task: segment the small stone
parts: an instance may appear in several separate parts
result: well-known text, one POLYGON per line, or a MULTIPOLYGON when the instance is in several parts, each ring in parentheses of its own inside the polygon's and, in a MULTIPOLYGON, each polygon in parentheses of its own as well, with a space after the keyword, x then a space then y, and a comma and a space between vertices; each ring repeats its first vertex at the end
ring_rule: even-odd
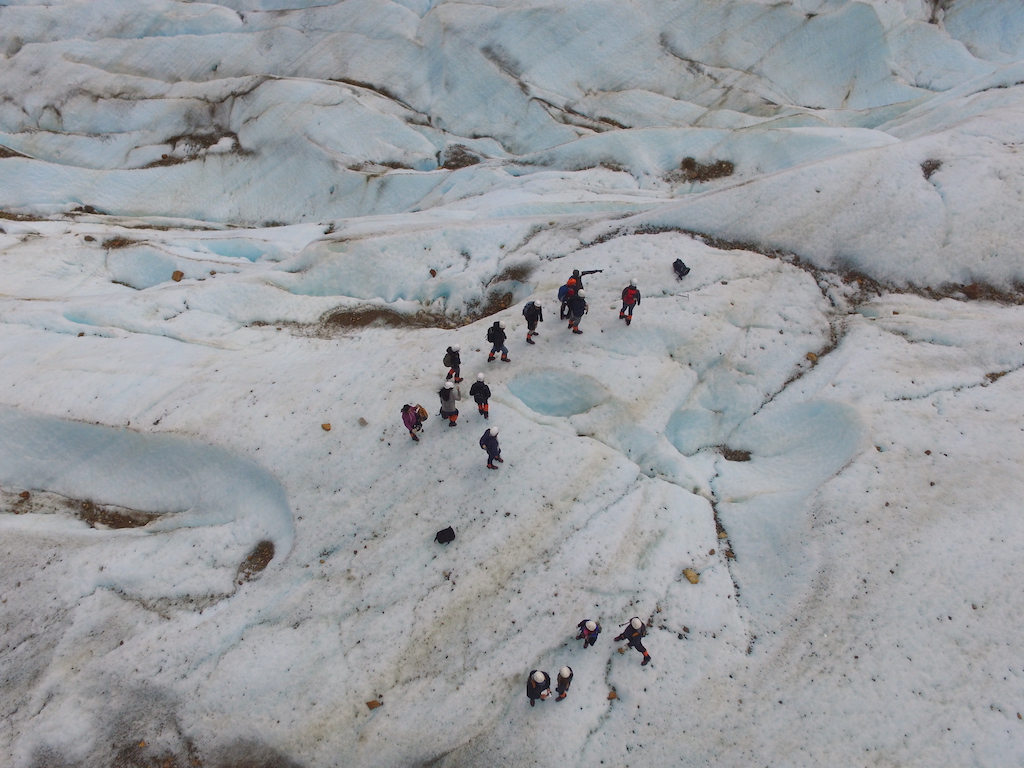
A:
POLYGON ((815 353, 811 352, 808 352, 805 356, 807 360, 811 361, 812 363, 816 363, 818 359, 818 357, 815 353))
POLYGON ((699 575, 694 569, 690 568, 683 569, 683 574, 691 584, 697 584, 699 580, 699 575))
POLYGON ((175 270, 172 275, 172 280, 176 282, 180 282, 184 277, 184 273, 179 270, 175 270))
POLYGON ((371 710, 375 709, 383 705, 381 701, 375 699, 370 701, 366 702, 367 707, 371 710))
POLYGON ((90 235, 86 235, 85 237, 84 235, 84 240, 88 242, 94 242, 95 238, 94 237, 90 235))
POLYGON ((431 277, 436 277, 437 273, 438 272, 434 269, 432 268, 429 270, 431 277))
POLYGON ((618 698, 617 693, 613 690, 609 692, 608 696, 608 700, 614 700, 618 698))
POLYGON ((720 539, 724 539, 728 538, 728 536, 727 532, 723 531, 722 531, 718 533, 718 538, 720 539))
POLYGON ((360 417, 358 421, 359 425, 364 427, 367 426, 369 422, 364 418, 360 417))
POLYGON ((85 333, 83 332, 79 332, 78 337, 84 337, 85 333))
POLYGON ((710 549, 708 554, 712 556, 715 555, 716 551, 714 548, 710 549))
POLYGON ((926 450, 925 453, 925 455, 931 455, 931 451, 930 450, 926 450))
POLYGON ((145 748, 146 746, 146 742, 141 740, 138 746, 141 748, 145 748))
POLYGON ((626 649, 623 647, 621 647, 617 649, 619 654, 624 654, 626 649))
POLYGON ((26 490, 27 491, 23 491, 19 494, 20 498, 24 499, 28 499, 30 496, 30 492, 26 490))
POLYGON ((736 557, 734 553, 730 550, 726 550, 725 553, 725 557, 729 559, 735 559, 736 557))
POLYGON ((212 276, 217 274, 215 270, 210 270, 209 274, 212 276))
POLYGON ((682 631, 685 633, 689 633, 690 630, 689 629, 687 626, 683 626, 682 631))
POLYGON ((331 429, 331 424, 329 423, 323 423, 321 426, 324 431, 330 431, 331 429))

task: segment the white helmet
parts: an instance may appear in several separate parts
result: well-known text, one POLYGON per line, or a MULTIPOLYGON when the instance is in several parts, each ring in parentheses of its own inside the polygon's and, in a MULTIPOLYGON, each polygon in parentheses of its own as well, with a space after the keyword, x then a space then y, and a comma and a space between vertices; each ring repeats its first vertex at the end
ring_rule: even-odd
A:
POLYGON ((631 618, 630 624, 633 629, 638 630, 642 627, 642 621, 637 617, 631 618))
POLYGON ((563 679, 568 678, 573 674, 571 669, 567 665, 559 670, 559 676, 563 678, 563 679))
POLYGON ((584 289, 580 289, 576 294, 580 297, 585 297, 586 293, 584 289))
POLYGON ((504 321, 499 321, 498 326, 500 327, 498 328, 505 329, 506 327, 506 325, 504 321))
POLYGON ((479 372, 477 376, 477 380, 481 382, 485 381, 485 375, 483 372, 479 372))
POLYGON ((533 680, 537 683, 542 684, 545 680, 545 674, 539 670, 534 672, 533 676, 533 680))
POLYGON ((538 309, 542 307, 542 303, 539 301, 534 301, 534 304, 538 309))
POLYGON ((593 620, 588 620, 585 625, 587 630, 592 632, 596 630, 597 625, 593 620))
POLYGON ((451 350, 455 352, 459 352, 461 348, 462 347, 458 344, 455 344, 451 345, 451 350))
POLYGON ((637 284, 637 282, 635 278, 631 279, 630 280, 630 286, 631 286, 635 287, 637 284))
POLYGON ((493 426, 489 427, 489 432, 492 436, 496 436, 499 432, 499 427, 491 425, 493 426))
POLYGON ((452 381, 448 380, 443 385, 445 389, 451 389, 454 387, 454 383, 452 381))

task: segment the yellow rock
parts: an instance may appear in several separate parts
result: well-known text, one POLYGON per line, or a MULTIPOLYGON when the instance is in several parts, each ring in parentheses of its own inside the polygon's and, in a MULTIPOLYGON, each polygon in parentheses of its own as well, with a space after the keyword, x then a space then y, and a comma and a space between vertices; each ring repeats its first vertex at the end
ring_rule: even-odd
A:
POLYGON ((613 700, 617 699, 617 695, 615 691, 614 690, 609 692, 608 696, 608 700, 613 700))
POLYGON ((367 707, 371 710, 379 707, 383 705, 380 701, 375 699, 370 701, 366 702, 367 707))
POLYGON ((817 362, 818 358, 816 354, 812 352, 808 352, 806 355, 806 359, 807 359, 813 363, 817 362))
POLYGON ((182 280, 184 276, 183 272, 179 270, 175 270, 172 275, 172 281, 178 282, 182 280))
POLYGON ((697 572, 691 568, 687 568, 683 570, 683 574, 691 584, 697 584, 699 580, 699 576, 697 572))
POLYGON ((324 431, 330 431, 331 429, 331 424, 329 423, 323 423, 321 426, 324 431))

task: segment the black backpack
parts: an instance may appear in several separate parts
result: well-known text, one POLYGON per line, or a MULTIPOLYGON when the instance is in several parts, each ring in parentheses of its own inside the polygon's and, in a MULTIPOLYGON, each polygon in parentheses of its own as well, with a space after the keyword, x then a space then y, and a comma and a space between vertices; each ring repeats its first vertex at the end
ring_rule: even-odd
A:
POLYGON ((454 540, 456 536, 453 528, 449 526, 448 528, 438 531, 435 536, 435 541, 442 544, 447 544, 454 540))
POLYGON ((492 324, 492 326, 488 328, 486 339, 489 343, 494 343, 494 334, 495 328, 492 324))

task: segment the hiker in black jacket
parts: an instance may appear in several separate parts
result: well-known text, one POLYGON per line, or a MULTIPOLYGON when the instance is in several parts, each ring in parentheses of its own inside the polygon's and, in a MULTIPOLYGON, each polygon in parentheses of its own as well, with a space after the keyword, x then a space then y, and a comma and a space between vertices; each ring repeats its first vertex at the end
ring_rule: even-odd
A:
POLYGON ((489 399, 491 392, 488 386, 485 382, 485 376, 482 372, 477 375, 477 381, 471 386, 469 394, 472 396, 477 405, 479 414, 483 416, 485 419, 489 419, 489 399))
POLYGON ((497 436, 499 431, 497 426, 492 426, 484 432, 480 439, 479 444, 482 449, 486 450, 488 455, 487 464, 487 468, 492 469, 497 469, 493 462, 503 463, 503 459, 500 456, 500 448, 497 436))
POLYGON ((505 343, 507 337, 505 331, 505 323, 500 321, 495 321, 493 325, 487 330, 487 341, 492 344, 492 348, 487 359, 488 362, 492 362, 495 358, 495 354, 499 351, 501 352, 501 360, 505 362, 510 362, 507 349, 505 343))
POLYGON ((443 361, 445 365, 449 366, 449 370, 446 378, 449 380, 454 379, 454 383, 460 383, 464 380, 461 377, 461 368, 460 345, 455 344, 447 348, 443 361))
POLYGON ((524 307, 523 314, 527 321, 527 332, 526 341, 530 344, 535 344, 531 337, 539 335, 536 330, 538 322, 543 322, 543 318, 542 307, 540 303, 535 301, 530 301, 524 307))
POLYGON ((584 648, 594 645, 601 631, 600 624, 592 620, 587 619, 582 621, 578 624, 579 633, 576 638, 577 640, 584 639, 584 648))
POLYGON ((633 617, 627 625, 625 630, 613 640, 617 641, 628 640, 629 645, 643 654, 642 666, 647 665, 651 659, 649 654, 642 644, 641 639, 646 635, 646 627, 639 617, 633 617))
POLYGON ((578 325, 583 315, 587 312, 588 306, 585 300, 586 292, 581 289, 574 294, 568 301, 569 317, 569 324, 568 328, 572 330, 574 334, 582 334, 583 332, 579 330, 578 325))
POLYGON ((532 670, 528 678, 526 690, 530 703, 531 707, 535 705, 537 699, 543 700, 547 698, 551 695, 550 686, 550 677, 548 673, 537 670, 532 670))

